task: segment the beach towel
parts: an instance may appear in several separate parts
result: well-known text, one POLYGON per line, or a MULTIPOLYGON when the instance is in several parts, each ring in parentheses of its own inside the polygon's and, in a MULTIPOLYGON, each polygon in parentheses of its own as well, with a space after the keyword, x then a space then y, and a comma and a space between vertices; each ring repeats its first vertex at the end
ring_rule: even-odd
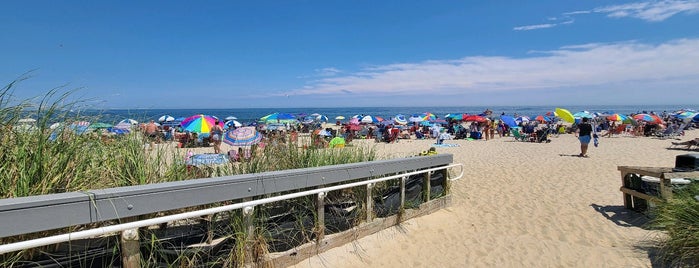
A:
POLYGON ((440 144, 434 144, 431 146, 438 147, 460 147, 460 145, 458 144, 453 144, 444 143, 440 144))

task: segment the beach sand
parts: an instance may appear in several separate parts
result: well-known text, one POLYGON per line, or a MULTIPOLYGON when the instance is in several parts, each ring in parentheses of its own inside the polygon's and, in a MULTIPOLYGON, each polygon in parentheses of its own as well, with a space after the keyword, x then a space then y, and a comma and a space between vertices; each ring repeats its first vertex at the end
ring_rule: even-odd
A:
MULTIPOLYGON (((658 233, 642 228, 649 218, 623 207, 620 173, 616 166, 642 166, 673 167, 676 155, 692 153, 688 151, 666 149, 674 139, 663 140, 647 137, 621 137, 601 138, 599 147, 590 146, 589 158, 576 157, 580 150, 578 140, 571 133, 552 138, 552 143, 528 143, 515 141, 509 136, 488 141, 448 140, 461 147, 437 148, 438 152, 453 154, 455 163, 463 163, 466 170, 464 178, 453 183, 453 205, 430 215, 409 220, 396 227, 384 230, 305 260, 293 267, 651 267, 647 246, 653 239, 657 239, 658 233)), ((414 155, 429 148, 434 140, 402 140, 393 145, 360 140, 352 142, 375 145, 380 154, 395 156, 414 155)), ((680 140, 688 140, 699 136, 699 131, 690 131, 680 140)))

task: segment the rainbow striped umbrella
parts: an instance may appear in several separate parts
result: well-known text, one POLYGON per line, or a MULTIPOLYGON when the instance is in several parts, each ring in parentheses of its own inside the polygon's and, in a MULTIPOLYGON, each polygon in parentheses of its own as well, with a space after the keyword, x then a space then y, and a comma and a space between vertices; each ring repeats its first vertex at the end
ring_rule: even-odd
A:
MULTIPOLYGON (((181 123, 183 130, 188 131, 195 133, 209 133, 211 129, 215 124, 218 119, 216 117, 208 115, 198 114, 200 115, 194 115, 184 119, 181 123)), ((219 121, 219 125, 223 128, 223 123, 219 121)))
POLYGON ((419 116, 421 117, 423 121, 428 121, 437 119, 436 115, 433 114, 429 112, 426 112, 419 116))
POLYGON ((605 117, 609 120, 614 121, 630 121, 627 116, 620 114, 613 114, 612 115, 605 117))
POLYGON ((654 123, 658 124, 663 122, 662 121, 659 117, 655 115, 645 114, 637 114, 633 116, 634 119, 647 122, 650 123, 654 123))

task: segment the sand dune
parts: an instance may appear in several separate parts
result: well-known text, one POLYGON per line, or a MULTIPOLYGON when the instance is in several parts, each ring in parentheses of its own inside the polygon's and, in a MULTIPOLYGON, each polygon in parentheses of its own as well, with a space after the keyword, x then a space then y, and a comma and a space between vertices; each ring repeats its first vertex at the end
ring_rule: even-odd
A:
MULTIPOLYGON (((455 161, 465 165, 467 175, 453 185, 453 205, 430 215, 410 220, 397 227, 388 229, 303 261, 294 267, 591 267, 651 267, 648 251, 642 247, 658 234, 640 227, 647 221, 646 216, 624 209, 620 189, 621 179, 617 166, 626 165, 672 167, 676 156, 688 151, 666 149, 672 141, 645 137, 622 137, 602 138, 599 147, 590 147, 589 158, 575 157, 579 152, 579 144, 573 135, 561 135, 549 143, 531 143, 517 142, 508 136, 489 141, 451 140, 461 147, 438 148, 438 153, 453 153, 455 161)), ((397 156, 416 154, 430 147, 434 140, 404 140, 394 144, 375 144, 381 153, 397 156)), ((699 136, 698 131, 689 131, 682 141, 699 136)), ((374 141, 355 141, 365 143, 374 141)))

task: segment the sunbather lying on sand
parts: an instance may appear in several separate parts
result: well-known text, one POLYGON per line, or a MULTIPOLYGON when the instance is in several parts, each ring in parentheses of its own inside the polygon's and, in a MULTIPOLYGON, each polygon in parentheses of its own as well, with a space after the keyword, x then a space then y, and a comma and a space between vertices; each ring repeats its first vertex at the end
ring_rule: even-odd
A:
POLYGON ((672 144, 678 146, 682 145, 686 145, 687 146, 686 149, 690 149, 693 146, 699 146, 699 138, 695 138, 695 139, 687 141, 681 142, 672 142, 672 144))

